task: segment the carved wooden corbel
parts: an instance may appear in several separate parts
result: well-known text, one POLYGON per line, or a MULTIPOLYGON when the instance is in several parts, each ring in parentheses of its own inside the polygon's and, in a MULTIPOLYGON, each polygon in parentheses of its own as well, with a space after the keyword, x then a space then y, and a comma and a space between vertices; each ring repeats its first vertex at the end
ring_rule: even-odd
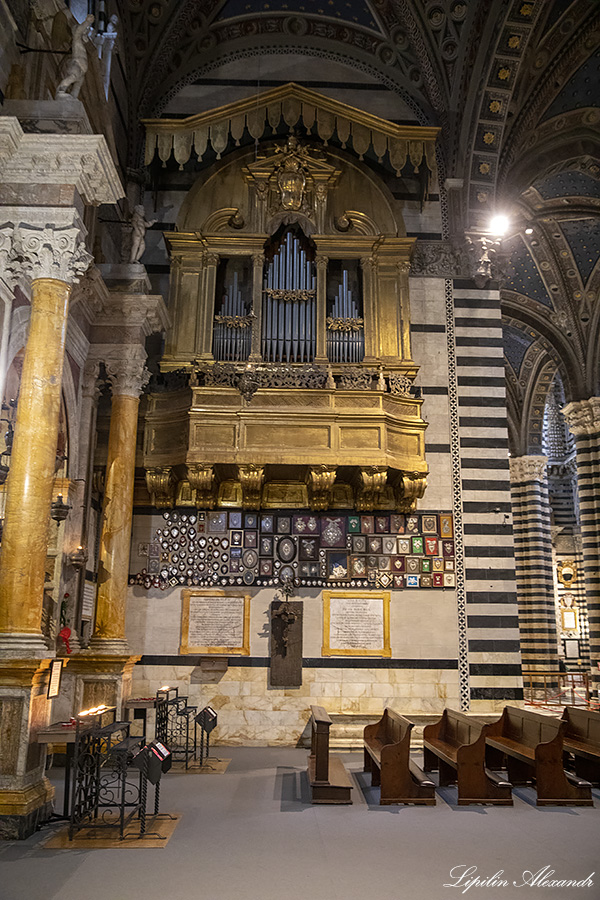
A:
POLYGON ((320 465, 309 468, 306 477, 306 481, 308 488, 310 508, 315 511, 329 509, 332 503, 332 489, 336 478, 337 466, 320 465))
POLYGON ((238 465, 238 477, 242 490, 242 505, 243 509, 259 509, 261 504, 262 488, 265 478, 265 471, 263 466, 252 464, 238 465))
POLYGON ((356 507, 357 511, 369 511, 375 508, 378 499, 385 489, 387 482, 387 477, 388 471, 386 466, 373 466, 360 469, 358 475, 358 485, 356 493, 356 507))
POLYGON ((214 509, 216 502, 216 481, 213 465, 193 464, 187 464, 188 481, 190 486, 195 493, 195 499, 196 507, 200 509, 214 509))
POLYGON ((427 486, 427 479, 426 475, 416 472, 411 473, 402 473, 396 485, 395 495, 396 497, 396 507, 399 512, 409 513, 415 511, 417 500, 423 497, 427 486))
POLYGON ((159 509, 162 508, 172 508, 174 505, 176 480, 172 466, 159 466, 146 469, 146 484, 151 497, 152 505, 159 509))

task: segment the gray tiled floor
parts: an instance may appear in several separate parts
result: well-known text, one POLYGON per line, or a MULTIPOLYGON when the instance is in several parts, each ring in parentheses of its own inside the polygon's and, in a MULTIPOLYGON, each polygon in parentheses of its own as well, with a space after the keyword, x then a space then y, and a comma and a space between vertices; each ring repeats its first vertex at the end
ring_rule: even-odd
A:
MULTIPOLYGON (((162 810, 181 813, 183 817, 167 848, 154 850, 45 851, 42 847, 48 828, 23 843, 0 844, 0 900, 209 900, 391 900, 452 900, 463 896, 463 888, 447 888, 452 867, 475 866, 480 879, 502 870, 509 885, 494 892, 475 886, 466 892, 469 897, 497 897, 508 900, 530 896, 556 898, 581 897, 600 900, 600 791, 595 791, 595 808, 536 808, 533 789, 516 788, 514 808, 457 807, 454 788, 441 789, 435 808, 379 807, 377 789, 370 788, 361 770, 362 754, 344 754, 343 759, 355 779, 354 804, 349 807, 311 806, 307 801, 304 750, 277 748, 216 748, 214 753, 232 760, 225 775, 206 776, 167 775, 162 784, 162 810), (555 870, 554 878, 582 879, 596 870, 591 889, 539 888, 530 895, 520 884, 524 870, 536 872, 546 866, 555 870)), ((62 771, 56 770, 57 791, 62 771)))

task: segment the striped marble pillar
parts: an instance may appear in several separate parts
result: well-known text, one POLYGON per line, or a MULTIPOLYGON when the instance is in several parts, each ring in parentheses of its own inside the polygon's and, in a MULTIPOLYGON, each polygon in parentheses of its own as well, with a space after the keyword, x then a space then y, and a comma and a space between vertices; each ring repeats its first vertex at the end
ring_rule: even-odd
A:
MULTIPOLYGON (((510 459, 511 492, 513 509, 513 520, 522 661, 524 672, 558 672, 558 654, 556 616, 554 592, 550 509, 546 473, 547 458, 543 456, 523 456, 510 459)), ((541 679, 532 679, 533 686, 542 684, 541 679)), ((524 682, 526 687, 529 681, 524 674, 524 682)))
POLYGON ((588 620, 591 668, 593 689, 598 692, 600 685, 600 670, 598 666, 600 659, 600 397, 592 397, 587 400, 571 402, 562 409, 575 441, 583 564, 588 620))

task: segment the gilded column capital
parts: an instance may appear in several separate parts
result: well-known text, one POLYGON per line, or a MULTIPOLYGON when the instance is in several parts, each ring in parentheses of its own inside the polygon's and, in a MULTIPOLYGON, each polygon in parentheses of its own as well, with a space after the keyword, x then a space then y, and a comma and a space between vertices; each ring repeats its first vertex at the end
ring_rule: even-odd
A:
POLYGON ((220 259, 219 254, 212 252, 206 252, 203 256, 203 261, 205 266, 212 266, 217 267, 220 259))
POLYGON ((399 275, 408 275, 411 270, 411 264, 410 260, 398 260, 396 264, 397 271, 399 275))
MULTIPOLYGON (((150 378, 150 372, 146 367, 146 354, 142 350, 143 358, 135 356, 127 358, 109 359, 105 360, 105 365, 113 396, 128 396, 138 399, 150 378)), ((122 348, 124 354, 127 348, 122 348)))
POLYGON ((10 224, 0 229, 0 253, 5 260, 10 275, 15 279, 21 274, 27 275, 33 281, 41 278, 58 280, 70 285, 78 281, 84 275, 93 259, 86 249, 84 240, 82 227, 76 224, 66 225, 42 225, 38 226, 20 222, 17 226, 10 224))
POLYGON ((360 258, 360 265, 363 270, 372 271, 376 266, 376 259, 372 256, 365 256, 360 258))
POLYGON ((547 461, 547 456, 523 456, 509 459, 511 483, 516 484, 534 481, 543 483, 546 477, 547 461))
POLYGON ((570 402, 562 408, 562 412, 565 417, 568 426, 573 435, 577 436, 587 434, 596 434, 600 429, 600 397, 592 397, 586 400, 570 402))
POLYGON ((329 262, 328 257, 326 257, 318 254, 315 261, 318 272, 320 270, 327 269, 328 263, 329 262))
POLYGON ((252 261, 254 267, 264 267, 265 257, 263 252, 256 252, 252 254, 252 261))

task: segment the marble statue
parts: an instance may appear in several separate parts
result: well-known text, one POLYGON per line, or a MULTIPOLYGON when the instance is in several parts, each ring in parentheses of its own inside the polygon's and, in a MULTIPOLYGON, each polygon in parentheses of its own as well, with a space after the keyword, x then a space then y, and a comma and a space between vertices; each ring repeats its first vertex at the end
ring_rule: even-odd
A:
POLYGON ((88 67, 88 58, 85 44, 90 40, 90 30, 95 17, 89 14, 82 23, 75 23, 72 28, 72 40, 71 57, 67 60, 64 70, 65 74, 58 86, 56 92, 56 99, 69 95, 74 99, 78 98, 88 67))
POLYGON ((116 14, 110 16, 105 32, 95 32, 92 37, 92 41, 97 50, 101 68, 104 90, 106 98, 108 98, 110 82, 110 77, 113 51, 118 34, 117 30, 118 18, 116 14))
POLYGON ((154 224, 158 219, 146 220, 144 206, 141 204, 134 207, 131 221, 132 229, 132 243, 129 262, 132 264, 139 263, 145 250, 145 236, 146 230, 154 224))

